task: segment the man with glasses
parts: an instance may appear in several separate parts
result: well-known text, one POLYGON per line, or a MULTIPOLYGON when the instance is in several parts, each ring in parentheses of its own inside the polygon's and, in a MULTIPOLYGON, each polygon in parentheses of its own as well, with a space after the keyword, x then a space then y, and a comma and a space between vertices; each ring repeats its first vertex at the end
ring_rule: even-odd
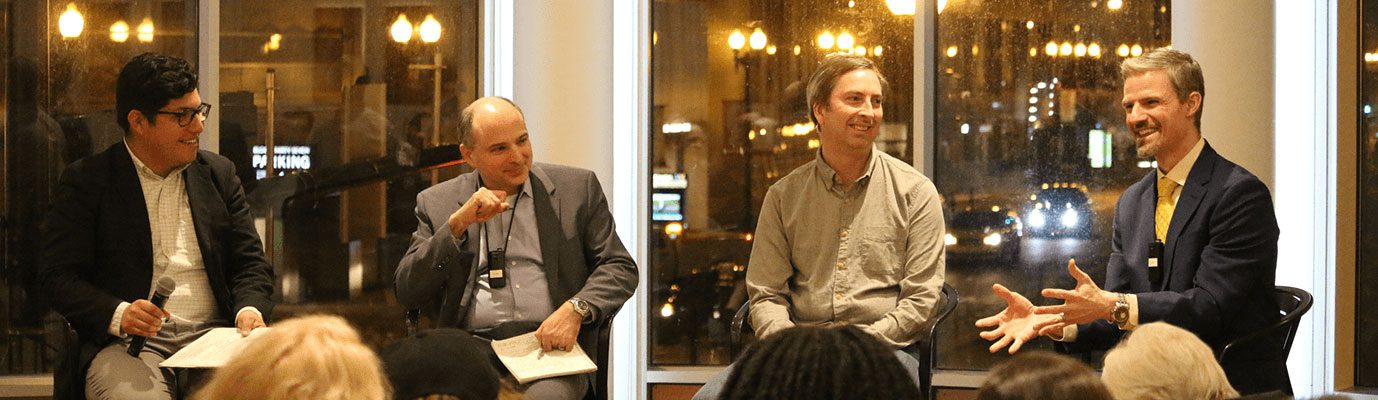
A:
POLYGON ((199 137, 211 108, 198 94, 196 72, 186 60, 147 52, 132 59, 121 71, 116 84, 116 121, 125 131, 124 140, 99 153, 75 162, 64 171, 45 221, 40 278, 53 295, 53 305, 77 332, 81 346, 67 349, 55 376, 55 398, 171 398, 189 395, 187 374, 159 368, 159 363, 214 327, 235 326, 243 336, 265 324, 273 306, 273 270, 265 258, 244 194, 230 160, 199 149, 199 137), (176 284, 161 308, 149 300, 161 278, 170 277, 176 284), (146 340, 137 357, 128 354, 135 338, 146 340))

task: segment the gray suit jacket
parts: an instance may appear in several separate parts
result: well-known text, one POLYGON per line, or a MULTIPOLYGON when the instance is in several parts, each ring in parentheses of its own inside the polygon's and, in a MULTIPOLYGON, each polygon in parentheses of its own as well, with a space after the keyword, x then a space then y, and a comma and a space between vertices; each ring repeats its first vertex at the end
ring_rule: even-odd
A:
MULTIPOLYGON (((611 315, 629 298, 638 284, 637 267, 614 230, 614 222, 600 184, 592 171, 558 165, 535 163, 532 168, 528 180, 532 185, 543 263, 542 267, 548 282, 551 303, 555 309, 572 297, 579 297, 594 307, 594 324, 611 315)), ((436 185, 418 194, 416 211, 418 226, 409 247, 396 272, 395 281, 398 300, 409 309, 419 309, 434 319, 438 327, 459 327, 473 302, 477 278, 478 224, 473 225, 459 238, 454 237, 446 225, 447 220, 477 189, 477 172, 473 171, 436 185)), ((581 329, 578 342, 592 358, 597 356, 593 329, 581 329)))

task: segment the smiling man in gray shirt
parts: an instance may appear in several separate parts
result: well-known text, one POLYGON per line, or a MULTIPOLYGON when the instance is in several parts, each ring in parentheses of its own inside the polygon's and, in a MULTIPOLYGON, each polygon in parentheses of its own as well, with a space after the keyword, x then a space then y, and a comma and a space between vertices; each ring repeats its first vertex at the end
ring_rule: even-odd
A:
POLYGON ((883 118, 882 97, 887 83, 872 61, 861 56, 833 55, 824 60, 807 85, 811 116, 819 130, 821 148, 816 159, 794 170, 771 187, 764 199, 747 274, 747 287, 750 294, 752 325, 762 338, 796 325, 853 324, 897 349, 912 344, 938 298, 944 276, 943 217, 939 197, 931 181, 909 165, 874 148, 883 118))
MULTIPOLYGON (((811 118, 818 128, 821 147, 817 157, 775 183, 768 191, 761 210, 746 278, 751 310, 751 324, 762 339, 796 325, 823 326, 842 324, 856 325, 893 348, 905 365, 916 366, 918 361, 899 349, 914 342, 938 299, 945 273, 944 222, 940 200, 933 183, 911 166, 873 147, 883 121, 882 97, 888 83, 872 61, 860 56, 837 54, 824 58, 808 83, 807 95, 811 118)), ((703 387, 695 399, 716 398, 733 368, 728 368, 703 387)))

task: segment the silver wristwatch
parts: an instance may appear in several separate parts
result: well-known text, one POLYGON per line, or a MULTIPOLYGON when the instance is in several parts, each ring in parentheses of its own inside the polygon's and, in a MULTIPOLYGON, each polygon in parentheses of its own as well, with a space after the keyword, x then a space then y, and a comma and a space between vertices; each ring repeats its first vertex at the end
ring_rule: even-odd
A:
POLYGON ((1114 307, 1110 316, 1109 321, 1113 323, 1122 329, 1128 323, 1130 314, 1128 300, 1126 295, 1122 293, 1116 293, 1116 299, 1114 307))
POLYGON ((583 317, 584 321, 589 321, 592 315, 592 310, 589 304, 584 300, 574 297, 576 298, 570 298, 568 301, 573 307, 576 312, 577 312, 583 317))

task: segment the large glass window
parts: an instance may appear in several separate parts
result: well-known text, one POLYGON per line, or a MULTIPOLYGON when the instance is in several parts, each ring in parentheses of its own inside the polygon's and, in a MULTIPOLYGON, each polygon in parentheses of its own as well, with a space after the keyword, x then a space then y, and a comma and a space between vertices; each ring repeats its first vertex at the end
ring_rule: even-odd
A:
POLYGON ((392 299, 392 276, 416 227, 415 200, 419 191, 458 174, 458 114, 478 93, 478 29, 481 19, 477 0, 438 0, 413 2, 301 0, 221 1, 220 20, 220 152, 236 163, 276 270, 282 300, 276 318, 321 311, 346 315, 373 344, 385 343, 403 334, 403 310, 392 299))
MULTIPOLYGON (((351 319, 371 344, 379 345, 403 334, 402 311, 392 299, 392 274, 415 228, 414 203, 419 190, 459 174, 457 111, 477 97, 480 17, 478 0, 369 1, 292 0, 220 1, 217 62, 201 80, 218 82, 219 93, 204 93, 219 122, 202 135, 218 135, 220 153, 235 162, 279 278, 277 286, 282 302, 274 316, 280 319, 307 312, 336 313, 351 319)), ((0 51, 7 65, 0 73, 5 95, 0 102, 3 118, 3 161, 0 165, 4 236, 3 284, 0 288, 1 375, 51 372, 66 328, 48 303, 49 294, 36 285, 39 229, 60 171, 68 164, 122 140, 114 115, 114 81, 121 67, 133 56, 149 51, 173 55, 200 64, 198 5, 217 0, 141 1, 0 1, 0 51)))
POLYGON ((195 61, 197 57, 197 1, 72 2, 58 1, 4 1, 0 3, 0 51, 7 66, 0 76, 5 94, 3 102, 3 161, 0 165, 4 227, 3 283, 0 287, 0 330, 4 343, 0 374, 34 374, 53 370, 56 351, 65 328, 57 314, 50 312, 50 299, 57 293, 49 293, 36 283, 40 242, 39 228, 62 170, 71 162, 103 150, 122 140, 123 133, 116 123, 114 89, 118 72, 131 57, 150 50, 195 61))
POLYGON ((1378 117, 1374 112, 1378 105, 1378 1, 1366 0, 1361 2, 1361 14, 1360 47, 1363 54, 1359 80, 1358 106, 1360 119, 1358 133, 1358 214, 1357 297, 1355 336, 1355 385, 1367 387, 1378 387, 1378 335, 1371 334, 1378 331, 1378 294, 1378 240, 1378 117))
POLYGON ((885 120, 877 144, 881 150, 905 160, 912 159, 912 103, 913 17, 877 1, 829 2, 787 0, 719 1, 653 1, 652 99, 653 104, 650 262, 645 271, 650 274, 650 360, 652 365, 726 365, 734 356, 728 333, 731 318, 745 300, 744 278, 758 211, 769 185, 816 156, 819 140, 805 105, 805 84, 819 60, 829 52, 848 51, 866 55, 879 62, 891 85, 884 104, 885 120))
MULTIPOLYGON (((963 300, 942 330, 939 369, 986 369, 1009 356, 989 353, 972 322, 1000 311, 1005 305, 989 288, 999 282, 1039 303, 1041 287, 1074 287, 1065 267, 1069 258, 1099 282, 1104 280, 1115 202, 1127 186, 1153 169, 1152 161, 1137 158, 1120 103, 1122 95, 1118 66, 1122 60, 1170 43, 1169 0, 1131 1, 947 2, 937 16, 935 113, 934 180, 945 201, 948 229, 957 242, 948 247, 947 282, 960 291, 963 300), (1003 231, 1001 240, 985 241, 986 234, 1003 231)), ((1035 341, 1035 347, 1052 347, 1048 341, 1035 341)))

